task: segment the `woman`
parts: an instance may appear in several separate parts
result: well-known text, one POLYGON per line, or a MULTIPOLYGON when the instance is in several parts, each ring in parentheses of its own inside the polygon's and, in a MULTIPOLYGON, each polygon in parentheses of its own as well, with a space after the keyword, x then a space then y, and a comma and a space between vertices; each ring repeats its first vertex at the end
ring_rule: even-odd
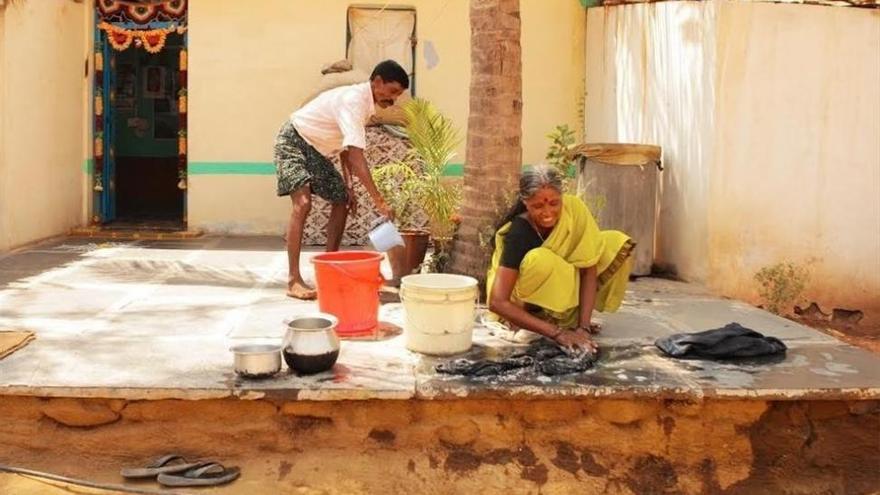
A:
POLYGON ((562 179, 557 169, 541 165, 524 171, 520 179, 519 196, 508 215, 502 220, 494 238, 494 251, 487 279, 487 292, 490 311, 513 326, 540 334, 555 341, 561 346, 578 350, 596 351, 597 346, 590 336, 599 329, 591 321, 593 310, 613 312, 617 310, 623 297, 631 268, 630 256, 635 244, 626 234, 616 231, 600 231, 586 204, 577 197, 562 193, 562 179))

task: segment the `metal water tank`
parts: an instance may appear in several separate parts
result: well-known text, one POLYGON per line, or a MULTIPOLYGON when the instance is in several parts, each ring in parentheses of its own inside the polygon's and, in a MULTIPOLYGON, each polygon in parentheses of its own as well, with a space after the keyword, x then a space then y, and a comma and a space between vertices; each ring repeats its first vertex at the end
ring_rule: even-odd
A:
POLYGON ((639 276, 649 275, 653 264, 657 214, 659 174, 662 170, 660 146, 620 143, 597 143, 577 146, 572 153, 578 159, 577 176, 577 194, 588 204, 602 230, 619 230, 628 234, 636 243, 632 275, 639 276))

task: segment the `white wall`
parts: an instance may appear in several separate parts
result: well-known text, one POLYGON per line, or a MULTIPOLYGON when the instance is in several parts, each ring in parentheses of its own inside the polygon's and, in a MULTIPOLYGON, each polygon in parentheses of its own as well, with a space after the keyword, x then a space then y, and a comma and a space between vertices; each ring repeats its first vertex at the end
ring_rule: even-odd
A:
POLYGON ((862 309, 872 319, 880 318, 880 55, 880 16, 876 10, 762 3, 670 2, 589 9, 587 31, 587 141, 641 141, 662 146, 665 166, 658 236, 658 262, 674 266, 683 278, 706 282, 721 294, 748 299, 757 297, 753 274, 762 267, 786 260, 809 266, 813 277, 804 298, 818 302, 826 311, 835 308, 862 309))
POLYGON ((586 38, 587 64, 586 142, 629 142, 660 145, 663 149, 662 205, 658 222, 658 240, 655 257, 662 263, 673 265, 681 273, 693 279, 705 279, 707 275, 707 213, 710 168, 708 159, 712 151, 715 121, 713 68, 715 64, 715 26, 718 13, 718 4, 698 2, 669 2, 653 4, 589 9, 586 38))
POLYGON ((83 199, 82 182, 83 139, 87 118, 83 110, 83 95, 85 90, 84 63, 87 57, 83 19, 86 14, 85 4, 62 0, 42 0, 10 3, 3 7, 0 63, 3 86, 0 120, 2 151, 0 168, 0 251, 33 241, 67 232, 70 228, 81 224, 83 199))
POLYGON ((726 10, 718 51, 717 115, 724 115, 718 122, 712 181, 710 270, 713 284, 725 293, 748 293, 752 284, 737 274, 786 259, 811 265, 813 281, 808 296, 827 310, 835 307, 869 310, 880 314, 880 52, 880 11, 826 7, 747 4, 726 10))

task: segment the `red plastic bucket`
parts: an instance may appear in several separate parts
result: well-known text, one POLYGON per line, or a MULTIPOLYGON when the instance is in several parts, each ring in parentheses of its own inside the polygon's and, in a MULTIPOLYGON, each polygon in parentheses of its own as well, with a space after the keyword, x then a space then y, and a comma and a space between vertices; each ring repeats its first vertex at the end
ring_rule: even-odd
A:
POLYGON ((339 321, 336 331, 340 338, 353 337, 363 337, 375 335, 378 328, 379 290, 384 280, 380 274, 380 264, 384 254, 370 251, 341 251, 316 255, 311 260, 315 267, 317 295, 320 311, 329 313, 337 317, 339 321))

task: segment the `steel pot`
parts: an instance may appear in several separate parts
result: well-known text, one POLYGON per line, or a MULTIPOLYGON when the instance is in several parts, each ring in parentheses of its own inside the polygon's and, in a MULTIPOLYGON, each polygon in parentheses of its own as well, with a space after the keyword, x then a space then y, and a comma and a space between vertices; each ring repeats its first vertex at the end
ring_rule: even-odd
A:
POLYGON ((313 374, 331 369, 338 358, 340 343, 335 330, 338 324, 338 319, 333 315, 326 313, 312 313, 293 318, 287 322, 287 328, 283 343, 283 358, 290 368, 301 374, 313 374))
POLYGON ((234 367, 237 374, 243 377, 256 379, 269 377, 274 375, 280 371, 281 365, 281 347, 277 345, 257 344, 245 344, 235 346, 230 349, 234 354, 234 367))

